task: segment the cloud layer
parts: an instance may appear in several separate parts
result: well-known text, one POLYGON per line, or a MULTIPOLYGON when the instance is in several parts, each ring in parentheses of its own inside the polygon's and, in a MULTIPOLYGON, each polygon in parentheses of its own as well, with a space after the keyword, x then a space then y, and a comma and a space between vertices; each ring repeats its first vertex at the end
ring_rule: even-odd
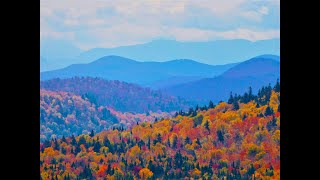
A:
POLYGON ((156 39, 174 39, 180 41, 204 41, 220 39, 245 39, 253 41, 267 39, 277 38, 280 36, 279 23, 279 12, 280 0, 230 0, 226 1, 216 0, 137 0, 119 0, 115 1, 107 0, 40 0, 40 21, 41 25, 40 32, 41 41, 48 39, 66 39, 79 47, 86 49, 96 47, 111 47, 141 43, 147 42, 156 39))

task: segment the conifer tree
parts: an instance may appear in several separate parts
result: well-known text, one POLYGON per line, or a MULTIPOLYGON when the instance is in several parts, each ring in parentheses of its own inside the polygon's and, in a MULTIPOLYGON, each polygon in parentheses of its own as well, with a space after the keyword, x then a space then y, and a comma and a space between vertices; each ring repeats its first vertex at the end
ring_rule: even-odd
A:
POLYGON ((280 83, 278 78, 276 84, 273 89, 275 92, 280 92, 280 83))
POLYGON ((92 129, 91 132, 89 136, 92 137, 94 136, 94 131, 92 129))
POLYGON ((273 114, 273 112, 272 108, 269 107, 271 106, 267 106, 266 110, 265 111, 265 116, 268 116, 273 114))
POLYGON ((234 110, 238 110, 240 108, 239 105, 238 101, 234 101, 233 104, 233 108, 234 110))
POLYGON ((210 132, 209 123, 209 122, 210 121, 206 120, 205 124, 204 124, 206 129, 210 132))
POLYGON ((234 98, 232 92, 230 92, 230 96, 228 100, 228 104, 233 104, 234 98))
POLYGON ((210 109, 215 107, 214 106, 214 105, 212 101, 210 99, 209 104, 208 108, 210 109))

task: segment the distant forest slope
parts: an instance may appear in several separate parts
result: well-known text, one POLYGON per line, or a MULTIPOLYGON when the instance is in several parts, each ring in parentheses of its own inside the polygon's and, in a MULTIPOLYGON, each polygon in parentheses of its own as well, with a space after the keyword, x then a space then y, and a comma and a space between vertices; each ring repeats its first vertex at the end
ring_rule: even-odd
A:
POLYGON ((157 112, 163 111, 164 112, 168 112, 188 109, 192 104, 183 99, 168 95, 157 90, 152 90, 149 88, 145 88, 135 84, 118 81, 109 80, 105 80, 100 78, 82 77, 73 77, 75 78, 63 79, 58 78, 50 80, 40 82, 40 86, 41 88, 53 91, 60 91, 71 92, 75 94, 87 97, 91 102, 98 105, 107 106, 111 107, 118 111, 125 112, 135 112, 140 113, 152 111, 157 112))
POLYGON ((91 131, 98 132, 112 128, 124 128, 126 129, 138 123, 147 122, 153 122, 165 118, 169 118, 173 116, 175 112, 169 113, 163 112, 159 113, 151 112, 140 114, 127 112, 123 113, 106 106, 99 106, 89 101, 89 99, 83 96, 82 97, 71 93, 61 91, 57 92, 40 89, 40 140, 42 141, 54 138, 60 138, 63 136, 67 137, 68 136, 82 134, 89 134, 91 131))

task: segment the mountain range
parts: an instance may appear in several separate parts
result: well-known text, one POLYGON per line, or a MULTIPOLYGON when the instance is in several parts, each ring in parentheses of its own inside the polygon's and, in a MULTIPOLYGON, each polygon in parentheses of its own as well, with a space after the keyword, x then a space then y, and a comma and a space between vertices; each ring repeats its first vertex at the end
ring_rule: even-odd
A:
POLYGON ((221 100, 226 101, 230 95, 230 92, 241 94, 248 90, 251 85, 253 93, 257 93, 258 88, 268 85, 269 83, 273 84, 277 82, 275 81, 280 78, 280 58, 277 56, 266 55, 264 56, 258 56, 238 64, 225 72, 219 76, 212 78, 206 78, 199 80, 177 85, 165 88, 163 90, 168 93, 177 96, 198 102, 201 104, 200 102, 206 103, 210 100, 212 100, 216 103, 221 100))
POLYGON ((118 56, 105 56, 93 62, 85 64, 74 64, 62 69, 44 72, 40 73, 40 80, 46 80, 54 78, 68 78, 78 76, 98 77, 110 80, 117 80, 144 85, 155 88, 163 87, 163 84, 174 85, 178 83, 186 82, 189 80, 196 80, 204 78, 218 76, 238 63, 222 65, 210 65, 201 63, 188 59, 182 59, 163 62, 141 62, 118 56))
POLYGON ((145 62, 146 61, 155 61, 162 62, 174 59, 194 59, 202 63, 218 65, 239 62, 242 60, 257 56, 261 54, 271 54, 280 55, 280 43, 279 39, 264 40, 252 42, 247 40, 235 39, 237 40, 220 40, 204 42, 182 42, 171 40, 156 40, 146 43, 127 46, 123 46, 111 48, 95 48, 87 50, 82 50, 66 41, 52 41, 54 40, 41 42, 40 55, 46 59, 50 65, 45 68, 41 69, 41 72, 46 71, 63 68, 72 64, 87 63, 93 62, 95 60, 105 56, 116 55, 126 57, 130 59, 134 59, 145 62))
MULTIPOLYGON (((275 83, 280 77, 280 56, 266 54, 268 55, 261 55, 240 63, 215 66, 201 63, 191 60, 176 60, 165 62, 140 62, 118 56, 107 56, 87 64, 75 64, 63 69, 45 72, 40 73, 42 82, 41 87, 46 89, 53 90, 68 91, 80 94, 91 92, 90 88, 96 86, 101 90, 97 91, 105 93, 97 93, 98 98, 104 98, 108 97, 121 99, 122 95, 116 92, 130 93, 128 92, 123 92, 123 89, 133 89, 136 93, 135 98, 130 100, 137 102, 138 99, 145 99, 148 94, 152 97, 158 97, 150 90, 143 90, 142 86, 162 90, 158 92, 170 95, 175 98, 169 98, 162 101, 165 105, 167 100, 173 100, 179 97, 192 103, 207 104, 210 99, 216 103, 221 100, 227 100, 231 92, 239 94, 244 93, 251 86, 254 93, 262 86, 275 83), (89 77, 93 78, 97 77, 102 80, 95 81, 88 79, 82 81, 78 79, 67 80, 74 77, 89 77), (121 87, 110 81, 105 81, 106 79, 123 81, 128 83, 120 83, 121 87), (53 78, 61 78, 62 80, 45 81, 53 78), (51 85, 58 84, 58 86, 51 85), (113 89, 111 93, 110 89, 113 89)), ((158 100, 151 100, 148 106, 153 108, 152 111, 161 110, 178 110, 182 104, 187 105, 191 105, 180 101, 178 98, 175 105, 169 107, 155 104, 158 100)), ((130 109, 131 103, 127 104, 119 104, 115 105, 117 110, 124 111, 131 110, 137 112, 145 112, 144 105, 137 109, 130 109)), ((101 101, 112 105, 112 101, 104 99, 101 101)), ((127 97, 122 102, 127 102, 127 97)))

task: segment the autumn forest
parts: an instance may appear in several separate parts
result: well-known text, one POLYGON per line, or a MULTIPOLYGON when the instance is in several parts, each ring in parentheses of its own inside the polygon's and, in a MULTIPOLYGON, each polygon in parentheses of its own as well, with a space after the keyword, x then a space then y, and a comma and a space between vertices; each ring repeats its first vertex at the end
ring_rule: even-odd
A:
MULTIPOLYGON (((182 103, 184 108, 168 112, 156 112, 140 109, 136 112, 123 112, 115 110, 116 106, 110 106, 105 102, 117 103, 96 98, 94 93, 88 94, 82 92, 70 91, 66 88, 62 91, 52 91, 57 85, 51 85, 49 89, 40 91, 40 119, 41 123, 40 138, 40 161, 41 179, 45 180, 110 179, 120 180, 141 179, 201 179, 205 180, 214 179, 280 179, 280 81, 273 85, 263 86, 255 94, 249 86, 247 91, 241 94, 231 93, 227 101, 221 101, 215 104, 211 101, 204 105, 193 105, 181 99, 175 99, 169 96, 152 96, 150 103, 156 106, 175 108, 178 103, 182 103), (174 99, 175 105, 166 106, 168 99, 174 99)), ((133 102, 123 96, 123 103, 133 102)), ((131 89, 131 93, 133 99, 135 90, 131 89)), ((95 92, 106 93, 96 88, 95 92)), ((122 87, 128 85, 120 83, 122 87)), ((148 102, 144 102, 147 108, 148 102)), ((82 79, 86 81, 91 79, 82 79)))

